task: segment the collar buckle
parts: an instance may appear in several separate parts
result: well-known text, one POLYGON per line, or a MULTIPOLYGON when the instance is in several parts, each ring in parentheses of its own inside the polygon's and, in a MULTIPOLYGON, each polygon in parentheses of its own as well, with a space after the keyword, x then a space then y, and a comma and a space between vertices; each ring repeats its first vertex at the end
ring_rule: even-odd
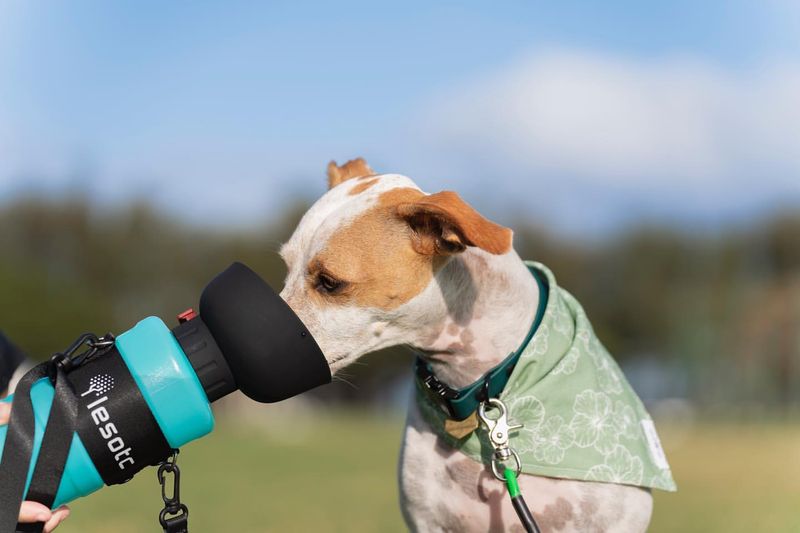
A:
POLYGON ((423 384, 427 387, 426 388, 435 394, 445 399, 453 399, 458 397, 458 393, 440 381, 435 375, 431 373, 426 376, 423 380, 423 384))

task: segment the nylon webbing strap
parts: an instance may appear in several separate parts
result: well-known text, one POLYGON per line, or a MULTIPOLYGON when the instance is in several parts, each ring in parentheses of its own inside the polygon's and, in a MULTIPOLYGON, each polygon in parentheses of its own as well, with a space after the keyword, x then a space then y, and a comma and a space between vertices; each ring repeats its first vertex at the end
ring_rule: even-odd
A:
MULTIPOLYGON (((39 455, 31 479, 31 483, 25 496, 27 500, 39 502, 49 508, 52 507, 63 475, 72 440, 77 414, 77 402, 73 391, 60 365, 56 370, 55 394, 46 426, 39 455)), ((30 523, 28 524, 18 524, 18 533, 42 532, 43 523, 30 523)))
POLYGON ((30 370, 17 384, 14 404, 7 430, 2 457, 0 461, 0 532, 10 532, 16 530, 17 521, 24 492, 33 447, 34 421, 33 409, 30 397, 30 389, 33 383, 46 376, 49 363, 43 363, 30 370))
POLYGON ((27 499, 39 502, 48 507, 52 507, 64 470, 71 443, 77 416, 77 403, 73 392, 63 370, 59 367, 57 373, 55 395, 43 438, 41 448, 47 454, 40 454, 33 473, 31 483, 26 495, 27 499))

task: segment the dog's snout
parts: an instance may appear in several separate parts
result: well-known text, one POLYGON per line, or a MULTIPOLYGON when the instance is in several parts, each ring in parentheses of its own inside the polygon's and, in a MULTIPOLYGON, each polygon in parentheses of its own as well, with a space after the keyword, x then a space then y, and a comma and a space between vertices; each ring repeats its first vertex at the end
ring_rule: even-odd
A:
POLYGON ((283 288, 279 294, 279 296, 291 306, 292 306, 292 301, 296 300, 296 294, 297 290, 296 288, 296 284, 292 283, 291 284, 291 280, 287 279, 283 288))
POLYGON ((298 301, 297 297, 293 293, 293 291, 289 291, 285 289, 280 293, 280 296, 289 306, 293 311, 297 312, 297 305, 298 301))
POLYGON ((293 287, 287 285, 280 293, 280 296, 306 325, 309 328, 309 322, 313 322, 308 315, 307 310, 308 305, 301 291, 293 287))

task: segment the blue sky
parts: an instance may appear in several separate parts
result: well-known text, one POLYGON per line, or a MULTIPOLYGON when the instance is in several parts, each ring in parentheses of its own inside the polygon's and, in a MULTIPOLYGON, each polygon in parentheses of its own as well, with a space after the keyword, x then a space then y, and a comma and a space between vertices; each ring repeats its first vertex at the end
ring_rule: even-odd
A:
POLYGON ((195 222, 213 225, 253 225, 298 197, 312 199, 322 193, 326 161, 364 155, 377 170, 409 174, 426 190, 454 189, 492 217, 509 224, 518 215, 563 232, 578 235, 617 230, 646 219, 681 225, 744 223, 771 210, 800 205, 800 9, 788 0, 758 2, 406 2, 400 3, 354 2, 4 2, 0 8, 0 199, 33 192, 52 194, 83 189, 99 201, 123 202, 143 198, 195 222))

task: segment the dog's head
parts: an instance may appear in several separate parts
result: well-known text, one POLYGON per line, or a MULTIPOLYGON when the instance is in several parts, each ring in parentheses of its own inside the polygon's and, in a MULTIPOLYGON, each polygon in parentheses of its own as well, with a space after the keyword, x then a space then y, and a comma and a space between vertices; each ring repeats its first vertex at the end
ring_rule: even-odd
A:
POLYGON ((407 177, 395 174, 375 174, 362 158, 338 167, 333 161, 328 167, 329 191, 312 206, 302 219, 291 238, 280 251, 289 269, 281 295, 304 322, 320 346, 334 372, 366 353, 397 344, 410 343, 412 332, 443 319, 447 311, 436 283, 436 275, 452 257, 473 246, 491 254, 504 254, 511 250, 512 231, 484 218, 455 193, 448 191, 426 195, 407 177))

